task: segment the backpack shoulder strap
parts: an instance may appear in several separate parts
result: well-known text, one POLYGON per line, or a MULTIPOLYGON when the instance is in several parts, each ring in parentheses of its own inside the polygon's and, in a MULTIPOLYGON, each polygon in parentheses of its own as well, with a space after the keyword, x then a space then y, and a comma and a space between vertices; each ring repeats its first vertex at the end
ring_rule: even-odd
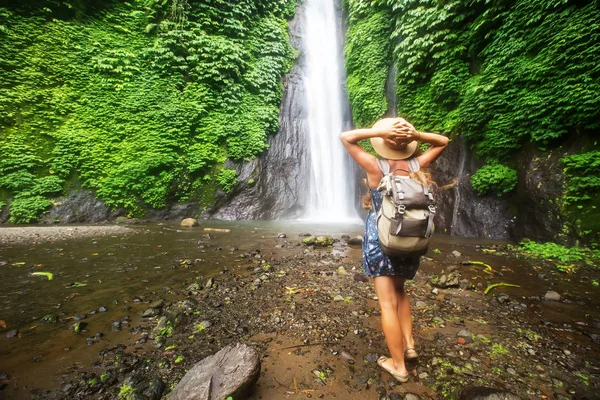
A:
POLYGON ((417 158, 415 157, 413 157, 407 160, 408 166, 411 172, 416 172, 420 171, 420 164, 417 158))
POLYGON ((377 163, 383 175, 388 175, 390 172, 390 165, 388 160, 386 159, 377 159, 377 163))

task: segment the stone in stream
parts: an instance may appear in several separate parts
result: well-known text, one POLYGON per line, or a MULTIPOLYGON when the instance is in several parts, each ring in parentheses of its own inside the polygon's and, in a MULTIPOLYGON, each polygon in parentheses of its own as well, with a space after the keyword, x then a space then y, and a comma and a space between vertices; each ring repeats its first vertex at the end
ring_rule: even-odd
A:
POLYGON ((4 336, 8 339, 13 338, 17 336, 19 332, 18 330, 11 330, 4 336))
POLYGON ((462 256, 462 255, 459 251, 454 250, 451 254, 456 258, 458 258, 462 256))
POLYGON ((321 247, 331 246, 334 242, 332 237, 330 236, 311 236, 302 240, 302 243, 308 246, 312 246, 321 247))
POLYGON ((471 387, 462 390, 458 396, 458 400, 521 400, 520 398, 511 393, 503 391, 498 389, 482 387, 471 387))
POLYGON ((182 220, 180 225, 183 227, 194 227, 199 226, 198 222, 196 219, 192 218, 186 218, 182 220))
POLYGON ((169 400, 221 400, 231 396, 235 399, 241 399, 245 398, 260 376, 260 362, 258 353, 252 348, 244 344, 239 343, 225 347, 215 354, 204 359, 190 369, 169 395, 169 400))
POLYGON ((544 298, 545 300, 552 301, 559 301, 561 297, 560 294, 554 291, 549 291, 545 294, 544 298))
POLYGON ((453 272, 447 275, 443 274, 435 285, 441 288, 458 287, 460 282, 460 274, 456 272, 453 272))
POLYGON ((357 246, 362 245, 363 239, 364 238, 360 235, 358 235, 348 239, 347 244, 349 245, 353 245, 357 246))
POLYGON ((142 313, 142 317, 145 318, 153 317, 154 316, 158 315, 159 311, 159 310, 153 308, 149 308, 142 313))
POLYGON ((278 236, 278 238, 287 238, 287 235, 284 233, 279 233, 278 236))

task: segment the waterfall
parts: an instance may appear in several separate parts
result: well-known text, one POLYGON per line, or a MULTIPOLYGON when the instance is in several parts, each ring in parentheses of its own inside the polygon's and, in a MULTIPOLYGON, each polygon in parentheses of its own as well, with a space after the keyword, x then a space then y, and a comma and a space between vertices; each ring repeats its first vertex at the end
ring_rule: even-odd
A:
POLYGON ((305 217, 310 220, 327 221, 345 221, 358 218, 354 205, 354 184, 353 171, 346 152, 338 137, 344 126, 344 108, 348 106, 343 89, 344 80, 341 45, 341 17, 334 4, 334 0, 306 0, 305 7, 306 31, 303 38, 303 46, 306 57, 305 84, 308 120, 308 141, 310 160, 310 185, 305 217))

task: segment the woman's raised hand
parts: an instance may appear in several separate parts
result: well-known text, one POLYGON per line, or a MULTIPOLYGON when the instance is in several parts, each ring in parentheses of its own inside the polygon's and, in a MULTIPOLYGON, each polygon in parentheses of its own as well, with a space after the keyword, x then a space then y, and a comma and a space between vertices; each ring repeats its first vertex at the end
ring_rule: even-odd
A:
POLYGON ((416 140, 416 131, 412 125, 402 118, 397 118, 391 119, 390 117, 388 125, 381 128, 381 136, 388 146, 396 146, 416 140))

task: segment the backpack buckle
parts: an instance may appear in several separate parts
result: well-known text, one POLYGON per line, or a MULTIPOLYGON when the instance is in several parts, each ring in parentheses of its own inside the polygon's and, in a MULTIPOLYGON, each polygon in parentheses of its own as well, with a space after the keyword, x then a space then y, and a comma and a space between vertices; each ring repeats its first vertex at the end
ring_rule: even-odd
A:
POLYGON ((401 214, 401 215, 405 213, 406 207, 404 204, 400 204, 402 205, 398 205, 397 209, 399 214, 401 214))
POLYGON ((432 214, 435 214, 436 212, 436 207, 434 205, 430 205, 429 204, 428 209, 432 214))

